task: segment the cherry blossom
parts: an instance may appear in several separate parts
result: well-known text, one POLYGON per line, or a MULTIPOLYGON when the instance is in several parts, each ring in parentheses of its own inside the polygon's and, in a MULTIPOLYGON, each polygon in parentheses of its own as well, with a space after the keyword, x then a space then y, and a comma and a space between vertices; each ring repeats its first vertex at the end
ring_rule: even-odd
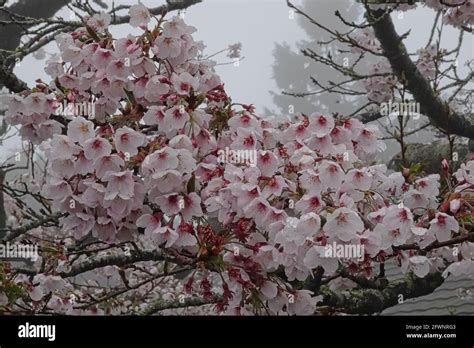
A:
POLYGON ((402 270, 408 271, 408 269, 412 270, 417 277, 424 278, 430 271, 430 262, 428 258, 424 256, 413 256, 408 259, 408 262, 405 263, 405 267, 402 267, 402 270))
POLYGON ((139 4, 131 6, 129 10, 130 19, 130 23, 133 27, 137 27, 142 25, 146 25, 150 20, 150 14, 148 10, 143 4, 139 3, 139 4))
POLYGON ((67 133, 68 137, 73 141, 77 142, 82 146, 87 140, 95 136, 94 128, 94 124, 90 121, 88 121, 82 117, 76 117, 69 123, 67 133))
POLYGON ((109 25, 111 21, 111 15, 105 12, 100 12, 100 13, 93 15, 87 22, 88 25, 93 28, 97 30, 101 30, 106 29, 109 25))
POLYGON ((111 200, 117 197, 124 199, 128 199, 132 198, 134 185, 132 174, 128 171, 114 173, 116 172, 108 172, 103 178, 104 181, 108 182, 107 187, 104 198, 106 200, 111 200))
POLYGON ((171 77, 171 81, 176 92, 181 95, 189 95, 192 90, 196 92, 199 88, 199 80, 191 75, 187 72, 184 72, 178 75, 174 73, 171 77))
POLYGON ((94 160, 100 157, 107 156, 111 155, 112 146, 109 142, 103 138, 96 137, 87 140, 84 144, 84 156, 90 160, 94 160))
POLYGON ((118 172, 124 164, 124 160, 114 153, 110 155, 105 155, 98 158, 94 162, 94 167, 97 177, 102 178, 109 172, 118 172))
POLYGON ((358 234, 364 230, 364 225, 362 221, 359 216, 355 212, 348 208, 343 207, 336 210, 327 217, 327 221, 323 228, 328 236, 334 235, 343 241, 347 241, 359 238, 358 234))
POLYGON ((319 174, 320 172, 319 178, 323 186, 327 188, 335 188, 339 187, 343 180, 345 176, 343 171, 341 167, 337 163, 330 161, 324 160, 321 164, 319 168, 319 174))
POLYGON ((435 218, 430 221, 430 227, 428 231, 435 234, 438 241, 443 242, 449 240, 451 236, 451 232, 459 232, 459 225, 457 221, 451 216, 441 212, 437 212, 435 218))
POLYGON ((138 154, 138 147, 142 146, 145 142, 145 136, 142 134, 127 127, 123 127, 118 129, 114 135, 114 142, 117 150, 122 152, 127 153, 131 156, 138 154))
POLYGON ((393 245, 399 245, 405 242, 410 237, 411 231, 413 224, 413 215, 409 209, 405 207, 401 207, 392 205, 388 208, 382 221, 385 228, 389 230, 388 234, 393 236, 393 245))

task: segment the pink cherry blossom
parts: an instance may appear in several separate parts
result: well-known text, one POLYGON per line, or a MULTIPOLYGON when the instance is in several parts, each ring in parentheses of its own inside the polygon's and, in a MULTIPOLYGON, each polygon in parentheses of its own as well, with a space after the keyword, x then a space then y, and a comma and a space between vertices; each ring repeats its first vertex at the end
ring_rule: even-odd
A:
POLYGON ((430 262, 428 258, 424 256, 413 256, 409 258, 408 263, 409 261, 409 265, 408 267, 414 272, 417 277, 423 278, 428 275, 428 274, 430 270, 430 262))
POLYGON ((278 159, 274 153, 270 151, 260 151, 258 154, 257 165, 261 172, 262 176, 272 177, 278 169, 279 163, 278 159))
POLYGON ((339 263, 337 258, 332 258, 324 257, 325 251, 326 250, 324 246, 314 245, 307 252, 304 258, 304 265, 310 269, 314 269, 318 267, 322 267, 327 274, 332 274, 337 271, 338 265, 339 263))
POLYGON ((188 27, 183 20, 183 19, 178 16, 174 16, 174 17, 164 23, 163 28, 163 35, 167 37, 172 37, 178 39, 180 39, 182 35, 188 33, 189 35, 193 31, 189 31, 188 27))
POLYGON ((68 128, 67 134, 69 138, 73 141, 77 142, 82 145, 89 139, 95 136, 94 128, 94 124, 92 122, 85 119, 79 116, 75 118, 69 123, 68 128))
POLYGON ((156 151, 145 158, 142 164, 142 172, 149 174, 169 170, 176 169, 179 163, 177 150, 170 147, 165 147, 160 150, 156 151))
POLYGON ((352 169, 347 174, 347 180, 351 182, 356 188, 362 190, 362 191, 366 191, 370 189, 372 185, 372 175, 364 170, 352 169))
POLYGON ((176 92, 181 95, 188 95, 192 91, 197 92, 199 88, 199 80, 187 72, 184 72, 180 74, 173 74, 171 77, 171 81, 176 92))
POLYGON ((152 106, 151 106, 145 114, 143 118, 143 122, 144 121, 146 125, 158 125, 163 124, 164 116, 165 118, 166 107, 152 106))
POLYGON ((104 181, 108 182, 104 200, 113 200, 116 196, 126 200, 132 198, 134 193, 134 183, 133 178, 131 172, 126 171, 116 173, 112 172, 108 172, 103 178, 104 181))
POLYGON ((243 128, 238 128, 236 134, 237 132, 235 139, 231 145, 232 150, 233 149, 240 150, 253 150, 255 149, 257 145, 257 141, 255 133, 251 130, 250 130, 243 128))
POLYGON ((75 168, 74 161, 70 159, 53 159, 51 162, 50 167, 57 173, 59 173, 61 177, 68 179, 72 177, 75 173, 75 168))
MULTIPOLYGON (((145 89, 144 95, 147 100, 151 102, 155 102, 160 101, 161 97, 166 94, 170 91, 169 84, 165 83, 167 79, 164 77, 155 75, 148 80, 146 84, 145 89)), ((156 106, 152 106, 152 108, 156 108, 156 106)))
POLYGON ((98 48, 93 54, 91 58, 91 61, 96 69, 105 69, 108 65, 114 58, 114 51, 108 49, 98 48))
POLYGON ((111 219, 101 216, 97 220, 92 230, 92 235, 102 241, 110 243, 114 243, 116 240, 117 229, 115 225, 111 219))
POLYGON ((96 137, 87 140, 84 144, 84 154, 86 158, 90 160, 94 160, 100 157, 107 156, 111 154, 112 147, 108 140, 102 138, 96 137))
POLYGON ((319 167, 319 178, 321 182, 323 187, 330 188, 338 188, 344 179, 345 175, 341 167, 337 163, 330 161, 324 160, 319 167))
POLYGON ((130 21, 130 25, 134 27, 139 27, 139 26, 148 24, 151 18, 148 10, 143 4, 139 3, 139 4, 131 6, 129 9, 130 21))
POLYGON ((178 57, 181 53, 181 46, 178 40, 175 38, 162 35, 158 37, 155 41, 154 52, 158 58, 162 59, 173 58, 178 57))
POLYGON ((318 195, 311 194, 307 194, 302 197, 295 205, 295 209, 300 212, 303 213, 307 213, 314 212, 319 213, 321 210, 325 205, 325 204, 322 200, 318 195))
POLYGON ((358 234, 364 230, 364 225, 361 219, 355 212, 347 208, 343 207, 336 210, 332 213, 328 215, 326 224, 323 226, 323 230, 329 235, 334 235, 343 241, 348 241, 359 238, 358 234))
POLYGON ((189 114, 180 106, 175 106, 165 112, 165 116, 162 123, 164 131, 169 131, 182 129, 189 120, 189 114))
POLYGON ((159 204, 161 209, 166 215, 171 216, 179 213, 184 207, 184 198, 176 194, 173 193, 171 194, 161 196, 156 199, 157 204, 159 204))
POLYGON ((129 155, 130 156, 135 156, 138 152, 138 147, 144 145, 146 139, 144 135, 130 128, 125 126, 117 130, 113 137, 115 145, 117 150, 129 155))
POLYGON ((282 193, 283 189, 288 188, 288 186, 286 183, 285 179, 281 176, 273 176, 268 182, 262 191, 262 196, 264 197, 268 197, 272 195, 276 197, 280 197, 282 193))
POLYGON ((203 216, 203 212, 201 208, 201 198, 194 192, 191 193, 183 197, 183 207, 180 212, 182 217, 184 221, 189 221, 193 217, 199 217, 203 216))
POLYGON ((55 134, 51 141, 51 148, 50 150, 52 159, 69 159, 80 151, 80 147, 74 144, 74 143, 68 136, 55 134))
POLYGON ((75 239, 81 239, 87 235, 92 229, 95 223, 95 219, 91 216, 83 213, 79 213, 74 215, 70 215, 64 219, 63 224, 64 228, 71 230, 75 239))
POLYGON ((387 210, 385 215, 383 219, 383 224, 389 229, 398 229, 402 235, 408 236, 411 231, 411 228, 413 224, 413 216, 411 212, 408 208, 391 205, 387 210))
POLYGON ((122 158, 115 154, 111 154, 113 155, 108 155, 102 156, 98 158, 94 161, 94 168, 96 172, 97 177, 102 178, 109 172, 119 172, 121 168, 125 164, 122 158))
POLYGON ((436 237, 439 242, 445 242, 451 238, 451 232, 457 233, 459 230, 459 225, 457 221, 451 216, 441 212, 437 212, 434 219, 430 221, 430 228, 427 232, 434 233, 436 237))
POLYGON ((160 227, 161 227, 161 216, 157 214, 156 215, 148 214, 143 214, 137 221, 137 226, 141 227, 145 229, 145 234, 149 235, 149 234, 153 233, 153 231, 160 227))
POLYGON ((313 113, 315 114, 310 115, 309 120, 310 118, 310 128, 316 136, 321 137, 323 137, 331 133, 335 125, 335 124, 334 120, 332 116, 327 116, 317 113, 313 113))

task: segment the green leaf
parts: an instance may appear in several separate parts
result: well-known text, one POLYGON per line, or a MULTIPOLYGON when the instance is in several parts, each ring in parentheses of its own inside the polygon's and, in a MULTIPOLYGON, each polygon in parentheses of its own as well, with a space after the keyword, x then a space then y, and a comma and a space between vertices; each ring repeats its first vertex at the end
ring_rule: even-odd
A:
POLYGON ((195 174, 193 174, 189 180, 187 184, 187 193, 195 192, 195 174))

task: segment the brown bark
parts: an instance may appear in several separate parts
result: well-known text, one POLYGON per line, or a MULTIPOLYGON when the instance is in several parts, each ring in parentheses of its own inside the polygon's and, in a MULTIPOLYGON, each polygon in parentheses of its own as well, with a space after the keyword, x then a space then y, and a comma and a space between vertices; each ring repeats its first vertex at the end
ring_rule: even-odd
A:
POLYGON ((383 10, 373 11, 369 10, 365 15, 372 21, 375 34, 380 43, 386 57, 389 61, 392 69, 401 83, 403 83, 420 105, 420 111, 429 118, 432 124, 442 129, 448 133, 474 139, 474 123, 469 119, 452 111, 447 103, 442 100, 434 92, 428 80, 425 79, 409 56, 406 48, 401 37, 397 33, 390 15, 383 10))

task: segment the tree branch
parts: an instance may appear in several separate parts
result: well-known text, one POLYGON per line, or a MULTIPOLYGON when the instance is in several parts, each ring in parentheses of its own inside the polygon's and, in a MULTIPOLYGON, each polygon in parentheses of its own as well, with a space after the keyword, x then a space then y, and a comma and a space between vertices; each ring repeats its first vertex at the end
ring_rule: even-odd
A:
POLYGON ((376 289, 356 289, 337 293, 332 291, 326 286, 321 288, 320 292, 323 296, 322 304, 341 310, 349 314, 368 314, 379 313, 385 309, 393 306, 399 303, 400 294, 403 300, 423 296, 431 293, 443 283, 444 279, 439 272, 427 275, 425 278, 419 278, 411 274, 402 279, 391 282, 387 287, 382 290, 376 289))
POLYGON ((385 116, 378 111, 374 110, 372 111, 370 111, 359 114, 355 116, 358 119, 362 122, 364 123, 368 123, 374 121, 375 121, 385 116))
MULTIPOLYGON (((159 15, 167 12, 186 9, 187 8, 198 3, 202 2, 202 0, 173 0, 175 1, 167 0, 167 4, 150 9, 149 8, 149 12, 154 15, 159 15)), ((111 24, 123 24, 129 22, 131 16, 127 15, 122 16, 112 16, 111 24)))
MULTIPOLYGON (((61 213, 57 213, 50 216, 48 216, 44 218, 14 229, 9 232, 3 239, 3 241, 10 241, 27 232, 30 230, 40 226, 44 226, 46 223, 51 222, 57 222, 60 217, 65 215, 61 213)), ((3 232, 0 229, 0 233, 3 232)))
POLYGON ((139 314, 146 316, 152 315, 162 310, 169 309, 185 308, 194 307, 215 303, 219 301, 218 296, 210 299, 206 299, 197 297, 190 297, 184 298, 181 301, 177 300, 164 300, 160 299, 152 304, 139 314))
POLYGON ((424 248, 422 248, 417 244, 406 244, 392 247, 396 250, 420 250, 426 252, 439 248, 447 246, 451 246, 453 245, 462 243, 466 241, 474 242, 474 233, 469 233, 469 234, 456 237, 446 241, 440 242, 436 241, 424 248))
POLYGON ((183 257, 171 257, 162 251, 143 251, 131 250, 130 255, 117 255, 93 258, 90 259, 72 267, 70 271, 60 273, 59 275, 64 278, 72 277, 85 272, 111 265, 120 266, 146 261, 168 261, 180 265, 189 265, 193 264, 193 260, 183 257))
POLYGON ((14 93, 18 93, 27 89, 28 89, 28 87, 26 83, 18 78, 13 72, 9 70, 8 71, 6 67, 0 67, 0 88, 2 85, 4 86, 9 90, 14 93))
POLYGON ((190 269, 188 268, 181 268, 170 272, 160 273, 131 286, 127 286, 121 289, 114 291, 88 303, 75 307, 81 309, 85 309, 93 305, 104 302, 121 295, 130 291, 135 290, 149 283, 161 278, 173 276, 184 272, 190 269))
MULTIPOLYGON (((69 0, 37 0, 33 1, 25 0, 21 0, 10 6, 7 11, 19 15, 38 19, 43 18, 48 18, 54 15, 57 11, 71 1, 69 0)), ((1 48, 9 50, 15 50, 20 43, 21 33, 26 29, 34 25, 35 24, 25 24, 19 25, 15 24, 11 24, 3 27, 0 31, 0 43, 1 48)), ((9 19, 7 12, 0 13, 0 19, 9 19)))

